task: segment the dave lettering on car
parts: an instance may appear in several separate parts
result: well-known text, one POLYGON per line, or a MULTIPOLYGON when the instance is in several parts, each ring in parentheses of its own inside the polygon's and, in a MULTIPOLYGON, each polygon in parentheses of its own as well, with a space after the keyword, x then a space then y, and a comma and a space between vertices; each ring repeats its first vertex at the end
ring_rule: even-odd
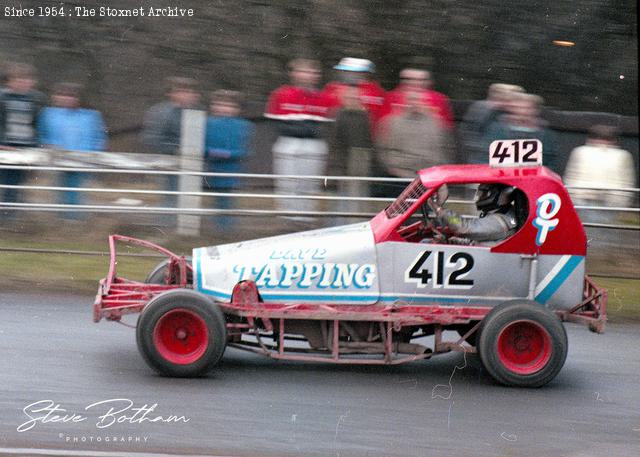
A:
POLYGON ((422 170, 395 201, 368 222, 249 241, 194 249, 191 257, 179 256, 150 242, 113 234, 109 239, 111 255, 108 276, 101 281, 94 306, 94 321, 106 320, 118 321, 127 313, 140 313, 136 333, 139 350, 149 365, 163 375, 183 377, 204 375, 216 366, 228 346, 283 360, 318 361, 337 364, 402 364, 453 351, 477 353, 487 372, 500 384, 538 388, 555 378, 566 360, 568 342, 563 322, 581 323, 598 333, 605 331, 607 292, 598 288, 585 273, 587 242, 583 226, 559 177, 541 165, 541 144, 536 140, 507 140, 492 143, 489 165, 445 165, 422 170), (476 242, 443 225, 440 217, 458 221, 460 226, 486 225, 489 220, 465 219, 445 210, 449 188, 472 185, 481 189, 508 189, 503 239, 476 242), (145 282, 132 281, 116 275, 118 243, 142 246, 164 254, 168 258, 152 271, 145 282), (446 330, 456 331, 458 336, 448 340, 446 330))

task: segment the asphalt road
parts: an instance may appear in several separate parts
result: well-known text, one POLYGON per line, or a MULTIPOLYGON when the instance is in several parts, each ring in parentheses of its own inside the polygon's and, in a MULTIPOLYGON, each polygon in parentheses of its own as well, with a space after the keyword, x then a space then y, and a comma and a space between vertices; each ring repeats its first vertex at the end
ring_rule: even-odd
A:
MULTIPOLYGON (((328 365, 277 362, 235 350, 227 350, 222 367, 204 379, 170 379, 157 376, 145 365, 136 348, 134 330, 111 322, 91 323, 91 296, 33 295, 0 293, 0 455, 11 455, 11 448, 58 449, 50 455, 93 455, 82 451, 96 451, 105 456, 158 452, 223 456, 401 456, 640 456, 640 327, 611 324, 604 335, 596 335, 579 326, 568 326, 570 347, 567 361, 560 375, 545 388, 529 390, 497 386, 481 369, 477 359, 456 353, 401 367, 337 367, 328 365), (54 405, 67 410, 57 412, 65 422, 38 420, 54 405), (161 418, 171 422, 138 420, 146 407, 156 406, 145 418, 161 418), (137 419, 133 408, 141 409, 137 419), (109 424, 117 418, 125 422, 109 424)), ((32 455, 47 454, 33 450, 32 455)))

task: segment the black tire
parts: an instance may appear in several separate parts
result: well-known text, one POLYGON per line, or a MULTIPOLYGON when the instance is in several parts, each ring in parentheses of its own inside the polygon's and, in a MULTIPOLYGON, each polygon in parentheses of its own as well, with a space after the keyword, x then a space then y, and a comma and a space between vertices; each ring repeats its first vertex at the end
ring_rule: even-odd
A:
MULTIPOLYGON (((145 280, 145 284, 164 284, 167 272, 167 269, 170 261, 169 259, 165 259, 157 265, 149 274, 145 280)), ((189 269, 187 272, 187 283, 192 285, 193 281, 192 273, 189 269)), ((188 265, 192 265, 192 259, 190 255, 185 257, 188 265)))
POLYGON ((504 303, 492 309, 483 321, 479 330, 479 343, 477 347, 483 366, 496 381, 507 386, 530 387, 539 387, 548 383, 559 373, 565 362, 568 349, 568 343, 566 331, 558 317, 542 305, 528 301, 519 300, 504 303))
POLYGON ((226 328, 224 315, 217 305, 201 294, 187 289, 180 289, 166 292, 155 297, 146 305, 138 320, 136 331, 136 339, 139 350, 148 365, 162 375, 176 377, 194 377, 206 375, 222 358, 226 345, 226 328))

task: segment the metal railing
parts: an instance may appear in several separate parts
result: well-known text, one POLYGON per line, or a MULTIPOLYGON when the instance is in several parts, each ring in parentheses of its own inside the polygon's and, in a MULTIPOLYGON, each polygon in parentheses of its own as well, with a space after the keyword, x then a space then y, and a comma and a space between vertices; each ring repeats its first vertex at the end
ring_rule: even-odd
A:
MULTIPOLYGON (((121 205, 72 205, 52 203, 17 203, 0 201, 0 209, 22 211, 66 212, 70 211, 104 213, 131 213, 207 215, 223 214, 241 216, 268 216, 273 215, 290 216, 337 217, 371 218, 376 212, 333 211, 329 210, 315 211, 287 211, 275 209, 253 209, 241 208, 227 209, 217 208, 149 206, 121 205)), ((109 188, 48 186, 36 185, 9 185, 0 183, 0 189, 9 189, 51 192, 75 192, 101 194, 145 195, 211 197, 260 200, 306 200, 336 202, 389 203, 395 199, 391 198, 333 195, 285 195, 268 192, 226 192, 157 190, 126 188, 109 188)), ((281 179, 312 180, 324 182, 325 186, 330 182, 409 183, 413 179, 363 176, 295 175, 251 173, 218 173, 195 171, 159 170, 150 169, 73 167, 21 165, 0 165, 0 169, 10 169, 52 172, 76 172, 96 174, 119 174, 153 176, 165 176, 169 175, 182 176, 219 178, 258 179, 271 181, 281 179)), ((640 214, 640 208, 636 207, 585 206, 577 204, 575 209, 640 214)), ((585 223, 585 227, 639 231, 640 226, 636 224, 619 224, 585 223)), ((639 194, 640 188, 571 187, 568 190, 598 190, 639 194)), ((474 204, 469 200, 452 198, 448 202, 456 204, 474 204)))
MULTIPOLYGON (((395 199, 378 197, 331 195, 285 195, 274 193, 271 182, 278 179, 319 180, 327 187, 329 183, 363 182, 383 184, 407 184, 413 179, 376 177, 279 175, 255 173, 220 173, 132 168, 126 169, 21 165, 0 165, 0 169, 16 169, 52 173, 70 171, 95 174, 115 174, 157 176, 175 175, 202 178, 234 178, 251 181, 252 186, 238 186, 257 191, 220 192, 212 191, 175 191, 160 189, 89 187, 69 187, 50 185, 14 185, 0 184, 0 189, 14 189, 23 191, 52 192, 79 192, 85 194, 110 195, 124 195, 144 197, 165 196, 187 196, 205 198, 227 198, 237 200, 243 199, 259 202, 287 200, 311 200, 319 202, 328 202, 331 207, 340 202, 350 202, 372 206, 379 205, 380 210, 395 199), (269 184, 255 185, 256 179, 269 184)), ((372 218, 377 212, 339 211, 328 210, 316 211, 287 211, 276 209, 250 208, 223 209, 219 208, 150 206, 99 204, 70 205, 44 202, 38 203, 27 202, 13 203, 0 201, 0 211, 68 212, 130 214, 184 214, 197 216, 218 215, 243 216, 311 216, 319 218, 335 217, 372 218)), ((108 252, 93 250, 56 249, 0 246, 0 251, 9 253, 92 256, 109 256, 108 252)), ((640 208, 635 207, 584 206, 576 205, 577 210, 593 210, 638 215, 640 208)), ((640 231, 640 224, 619 224, 583 223, 587 227, 632 231, 640 231)), ((634 194, 633 201, 638 201, 640 188, 567 187, 571 190, 601 190, 607 192, 625 192, 634 194)), ((472 205, 473 201, 466 199, 450 198, 448 203, 472 205)), ((637 277, 606 274, 596 274, 592 276, 633 279, 637 277)), ((139 253, 124 253, 131 257, 155 257, 155 254, 139 253)))

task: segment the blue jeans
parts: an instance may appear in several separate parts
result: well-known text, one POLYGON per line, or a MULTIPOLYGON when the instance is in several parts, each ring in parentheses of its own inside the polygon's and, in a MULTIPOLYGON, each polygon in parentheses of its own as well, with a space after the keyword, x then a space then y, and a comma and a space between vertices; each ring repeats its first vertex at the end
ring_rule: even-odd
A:
MULTIPOLYGON (((82 187, 85 177, 82 172, 62 172, 61 181, 61 186, 72 188, 82 187)), ((79 192, 73 191, 65 191, 61 193, 59 200, 61 204, 70 205, 78 205, 82 204, 82 198, 79 192)), ((63 213, 63 217, 70 219, 78 219, 82 218, 82 213, 70 210, 63 213)))
MULTIPOLYGON (((175 228, 177 224, 177 213, 159 213, 155 218, 156 223, 169 228, 175 228)), ((162 190, 169 191, 178 191, 180 177, 177 175, 166 175, 161 178, 160 185, 162 186, 162 190)), ((170 195, 164 195, 161 202, 158 206, 170 208, 178 208, 178 196, 173 194, 170 195)))
MULTIPOLYGON (((1 169, 0 172, 0 183, 8 185, 21 185, 25 178, 26 174, 25 170, 1 169)), ((22 191, 18 189, 0 189, 0 202, 13 203, 17 203, 21 198, 22 191)), ((2 217, 0 217, 0 221, 5 220, 11 220, 15 218, 17 211, 10 209, 6 211, 3 211, 2 217)))
MULTIPOLYGON (((240 185, 241 179, 234 177, 226 177, 219 176, 215 177, 205 177, 203 180, 203 190, 218 193, 233 193, 240 185)), ((238 160, 218 160, 208 159, 205 163, 205 171, 209 172, 230 173, 245 173, 244 167, 242 162, 238 160)), ((219 230, 226 231, 231 231, 235 225, 235 216, 223 214, 215 214, 207 218, 209 222, 219 230)), ((205 200, 214 202, 212 208, 227 210, 236 208, 235 207, 233 198, 225 197, 215 197, 217 198, 205 200)))
MULTIPOLYGON (((20 185, 24 181, 25 177, 25 170, 2 169, 0 172, 0 183, 8 185, 20 185)), ((19 198, 21 195, 21 191, 17 189, 3 189, 3 195, 1 201, 3 202, 14 203, 18 202, 19 198)))
MULTIPOLYGON (((207 224, 214 227, 218 230, 229 231, 233 229, 235 225, 234 220, 235 216, 224 214, 214 214, 206 216, 207 224)), ((205 197, 203 207, 208 208, 227 210, 236 208, 232 198, 226 197, 205 197)), ((210 186, 208 179, 205 185, 203 185, 203 191, 207 192, 224 193, 232 193, 236 189, 233 187, 224 187, 210 186)))

